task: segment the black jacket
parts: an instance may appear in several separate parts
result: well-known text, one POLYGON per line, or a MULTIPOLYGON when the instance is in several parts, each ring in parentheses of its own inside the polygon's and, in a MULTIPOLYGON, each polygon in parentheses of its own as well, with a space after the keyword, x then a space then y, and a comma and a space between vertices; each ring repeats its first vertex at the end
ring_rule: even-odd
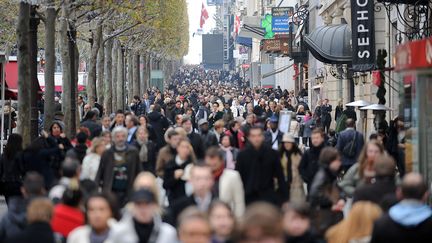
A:
POLYGON ((405 227, 397 223, 387 214, 386 214, 376 221, 375 222, 370 243, 380 243, 384 242, 397 243, 427 243, 432 242, 432 217, 430 217, 418 225, 414 227, 405 227))
POLYGON ((185 196, 186 196, 185 186, 186 182, 180 178, 178 179, 175 178, 175 171, 179 169, 185 170, 186 166, 191 163, 190 161, 186 161, 181 165, 177 165, 175 158, 166 164, 164 172, 163 182, 163 186, 164 188, 167 192, 167 194, 170 204, 174 203, 177 200, 185 196))
POLYGON ((309 187, 313 180, 315 175, 317 172, 319 168, 319 156, 321 152, 321 151, 324 147, 324 144, 320 145, 322 146, 317 147, 311 146, 309 150, 305 151, 305 152, 302 157, 299 167, 299 171, 302 178, 304 182, 305 182, 309 187))
POLYGON ((157 149, 158 149, 162 148, 165 144, 166 143, 164 137, 165 132, 168 128, 169 126, 169 122, 166 117, 164 117, 161 113, 157 112, 153 111, 155 112, 151 112, 148 116, 150 125, 152 126, 154 131, 156 135, 156 139, 153 141, 156 143, 157 149))
POLYGON ((244 185, 245 193, 245 197, 246 205, 256 201, 266 201, 278 205, 288 199, 289 195, 289 190, 285 181, 279 158, 278 153, 269 147, 263 145, 259 150, 257 150, 251 146, 246 147, 245 149, 238 154, 236 165, 236 170, 239 172, 244 185), (277 181, 279 190, 276 193, 275 186, 275 178, 277 181))
POLYGON ((191 133, 187 135, 188 139, 189 139, 192 146, 195 154, 198 159, 200 159, 204 158, 205 151, 204 142, 199 134, 196 133, 192 131, 191 133))
POLYGON ((174 228, 177 224, 177 219, 181 212, 185 209, 191 206, 196 206, 197 204, 195 200, 193 195, 190 196, 181 198, 172 204, 171 203, 169 208, 168 208, 164 218, 164 221, 174 226, 174 228))
POLYGON ((49 223, 41 222, 37 222, 31 224, 26 227, 24 231, 23 231, 17 235, 7 239, 5 242, 10 243, 26 243, 30 242, 39 243, 53 243, 55 242, 54 233, 49 223))
MULTIPOLYGON (((148 139, 147 146, 148 153, 147 157, 147 161, 142 161, 140 160, 142 167, 143 171, 148 171, 154 174, 155 174, 155 170, 156 162, 157 155, 156 144, 149 140, 148 139)), ((132 145, 137 148, 139 154, 141 147, 141 145, 136 141, 134 141, 134 142, 132 145)))
POLYGON ((146 106, 144 102, 140 101, 136 104, 133 104, 131 107, 131 109, 134 113, 136 116, 145 115, 146 113, 146 106))
POLYGON ((213 146, 217 146, 218 144, 218 140, 216 136, 212 131, 208 131, 204 133, 204 132, 201 131, 200 135, 202 140, 204 144, 204 151, 206 151, 209 147, 213 146))
POLYGON ((101 134, 102 130, 102 126, 96 122, 92 120, 86 120, 81 123, 81 126, 83 126, 89 129, 91 134, 90 135, 89 139, 91 140, 92 139, 95 137, 97 137, 101 134))
MULTIPOLYGON (((273 146, 273 142, 276 142, 272 140, 272 134, 270 130, 266 130, 268 131, 265 131, 264 136, 265 137, 264 142, 267 146, 271 147, 273 146)), ((276 140, 277 140, 277 144, 280 145, 283 137, 283 131, 282 133, 279 129, 277 136, 276 140)))
POLYGON ((387 177, 381 178, 377 177, 375 183, 371 184, 364 184, 358 187, 355 191, 353 197, 353 203, 360 201, 370 201, 380 205, 383 210, 386 211, 397 202, 396 193, 396 186, 395 182, 394 177, 389 178, 387 177))

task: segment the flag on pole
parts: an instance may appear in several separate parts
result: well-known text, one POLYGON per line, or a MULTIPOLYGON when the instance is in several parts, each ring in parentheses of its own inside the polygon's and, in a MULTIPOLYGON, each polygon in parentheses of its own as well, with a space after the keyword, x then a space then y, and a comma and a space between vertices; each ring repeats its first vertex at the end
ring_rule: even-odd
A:
POLYGON ((240 29, 240 18, 237 14, 235 17, 234 26, 233 36, 234 38, 237 37, 238 34, 240 29))
POLYGON ((203 26, 205 23, 205 22, 209 17, 208 13, 205 7, 204 3, 202 3, 201 17, 200 20, 200 28, 203 28, 203 26))

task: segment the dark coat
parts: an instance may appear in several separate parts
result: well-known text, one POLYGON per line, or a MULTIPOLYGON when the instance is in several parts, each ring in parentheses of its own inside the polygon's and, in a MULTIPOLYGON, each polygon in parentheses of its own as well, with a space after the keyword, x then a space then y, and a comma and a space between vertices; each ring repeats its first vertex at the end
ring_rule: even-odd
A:
POLYGON ((164 137, 165 132, 168 128, 169 126, 169 122, 166 117, 164 117, 161 113, 157 112, 153 111, 155 112, 151 112, 148 116, 150 125, 152 126, 154 130, 156 135, 156 139, 153 141, 156 143, 157 149, 159 149, 163 147, 166 143, 164 137))
POLYGON ((347 128, 339 134, 337 143, 336 147, 339 151, 342 157, 342 164, 345 166, 350 166, 357 162, 358 157, 360 154, 362 150, 364 145, 364 141, 363 134, 351 128, 347 128), (351 158, 346 155, 343 153, 344 147, 348 144, 354 139, 356 135, 356 154, 355 156, 351 158))
POLYGON ((102 126, 96 122, 92 120, 86 120, 81 123, 81 126, 83 126, 89 129, 90 131, 90 136, 89 138, 90 140, 94 138, 94 137, 98 137, 101 134, 102 130, 102 126))
POLYGON ((321 167, 317 173, 314 179, 310 190, 309 196, 309 200, 311 207, 315 212, 314 215, 315 217, 313 221, 318 234, 319 235, 323 236, 326 230, 343 219, 343 212, 335 212, 331 210, 332 206, 337 203, 339 199, 343 198, 342 191, 337 184, 337 174, 332 172, 328 167, 321 167))
POLYGON ((318 172, 319 166, 319 156, 321 152, 321 151, 324 147, 324 144, 318 147, 311 146, 310 149, 305 151, 302 157, 299 167, 299 171, 302 178, 305 183, 310 187, 314 178, 316 173, 318 172))
POLYGON ((386 214, 376 221, 375 222, 370 243, 380 243, 384 242, 397 243, 409 243, 407 242, 425 243, 432 242, 432 217, 430 217, 418 225, 414 227, 405 227, 397 223, 387 214, 386 214))
POLYGON ((181 198, 172 204, 170 206, 167 210, 166 215, 165 213, 164 221, 174 226, 174 228, 177 224, 177 219, 181 212, 185 209, 191 206, 196 206, 197 204, 195 200, 193 194, 192 196, 184 197, 181 198))
POLYGON ((218 111, 218 112, 210 114, 209 116, 212 116, 208 118, 209 126, 211 128, 212 128, 215 122, 219 120, 223 119, 224 113, 222 111, 218 111))
POLYGON ((358 187, 355 191, 353 195, 353 203, 360 201, 370 201, 380 205, 382 209, 386 211, 397 202, 396 193, 396 185, 394 177, 389 178, 387 177, 383 178, 377 177, 375 183, 371 184, 364 184, 358 187))
MULTIPOLYGON (((22 232, 25 228, 27 224, 26 215, 27 201, 21 197, 17 196, 18 197, 12 197, 9 202, 8 209, 6 213, 2 218, 0 222, 0 242, 4 242, 8 238, 13 237, 22 232)), ((28 241, 31 242, 33 241, 28 241)))
MULTIPOLYGON (((266 130, 268 131, 265 131, 264 136, 265 137, 264 142, 267 146, 271 147, 273 146, 273 142, 276 142, 272 140, 272 135, 270 130, 266 130)), ((277 138, 278 145, 280 145, 282 141, 283 133, 284 132, 279 131, 277 135, 277 136, 276 140, 277 138)))
POLYGON ((204 158, 205 151, 204 142, 199 134, 193 132, 187 135, 187 136, 193 148, 195 154, 198 159, 200 159, 204 158))
POLYGON ((141 101, 137 102, 139 103, 134 104, 131 106, 131 110, 133 111, 136 116, 144 115, 146 114, 146 110, 147 108, 145 103, 141 101))
MULTIPOLYGON (((113 146, 102 154, 100 164, 95 180, 96 183, 101 186, 102 190, 106 192, 111 192, 114 179, 113 176, 113 169, 115 165, 114 156, 115 151, 115 147, 113 146)), ((139 160, 138 152, 135 147, 131 146, 127 146, 126 153, 126 157, 127 175, 128 185, 126 195, 130 195, 133 189, 133 184, 136 177, 142 170, 141 164, 139 160)))
MULTIPOLYGON (((148 139, 147 146, 148 154, 147 156, 148 160, 146 161, 142 161, 140 160, 142 167, 143 171, 148 171, 154 174, 155 174, 156 161, 157 155, 156 144, 149 140, 148 139)), ((135 143, 131 144, 136 147, 138 151, 138 155, 141 148, 141 145, 136 141, 133 142, 135 143)))
POLYGON ((202 140, 204 144, 204 151, 206 151, 209 147, 213 146, 217 146, 218 144, 218 140, 215 134, 211 131, 207 131, 206 133, 201 132, 200 135, 202 140))
POLYGON ((256 201, 266 201, 278 205, 288 199, 289 195, 288 187, 285 181, 278 153, 269 147, 263 145, 260 149, 257 150, 251 146, 246 147, 244 150, 240 151, 237 158, 236 169, 239 172, 243 182, 245 191, 245 197, 246 205, 256 201), (275 190, 275 179, 277 179, 279 194, 275 190))
POLYGON ((24 231, 23 231, 17 235, 7 239, 5 242, 10 243, 26 243, 30 242, 39 243, 54 243, 55 241, 54 233, 49 223, 41 222, 36 222, 27 226, 24 231))
POLYGON ((182 180, 181 178, 177 179, 174 177, 175 173, 176 170, 180 169, 185 170, 186 166, 191 163, 190 161, 186 161, 181 165, 180 166, 176 164, 175 158, 166 164, 164 172, 163 182, 163 186, 166 191, 167 189, 167 194, 170 204, 183 197, 186 196, 185 186, 186 182, 186 181, 182 180))
POLYGON ((0 194, 8 198, 8 197, 13 196, 17 196, 21 195, 21 191, 22 181, 25 174, 25 170, 22 159, 22 153, 18 152, 13 159, 8 159, 4 153, 0 159, 0 194))
POLYGON ((322 105, 321 108, 321 120, 322 124, 330 124, 331 122, 331 117, 332 107, 329 103, 328 105, 322 105))
POLYGON ((338 106, 340 105, 336 106, 335 111, 335 121, 337 121, 342 114, 343 112, 343 106, 338 106))

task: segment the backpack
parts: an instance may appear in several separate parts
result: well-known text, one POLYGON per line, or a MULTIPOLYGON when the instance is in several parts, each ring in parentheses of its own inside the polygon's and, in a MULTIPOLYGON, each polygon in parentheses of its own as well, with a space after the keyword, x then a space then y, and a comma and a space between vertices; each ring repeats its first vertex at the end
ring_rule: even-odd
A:
POLYGON ((343 147, 342 154, 349 158, 354 158, 356 156, 357 148, 357 138, 358 134, 357 131, 354 131, 354 138, 343 147))
POLYGON ((346 122, 347 118, 346 114, 342 114, 338 119, 336 123, 337 123, 336 126, 335 130, 337 134, 338 133, 339 133, 343 131, 344 129, 345 131, 346 126, 346 122))

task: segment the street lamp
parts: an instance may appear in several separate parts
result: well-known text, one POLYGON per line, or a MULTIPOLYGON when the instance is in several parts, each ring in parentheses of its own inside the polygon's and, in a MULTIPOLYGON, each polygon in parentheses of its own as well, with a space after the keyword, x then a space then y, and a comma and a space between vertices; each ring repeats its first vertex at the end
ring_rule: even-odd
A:
POLYGON ((367 82, 367 73, 362 72, 360 73, 356 72, 352 77, 353 81, 355 85, 359 85, 360 83, 361 82, 364 86, 367 82))
POLYGON ((327 70, 323 67, 320 68, 316 70, 316 75, 315 79, 317 84, 323 84, 324 82, 324 78, 327 77, 327 70), (324 75, 325 72, 325 77, 324 75))

